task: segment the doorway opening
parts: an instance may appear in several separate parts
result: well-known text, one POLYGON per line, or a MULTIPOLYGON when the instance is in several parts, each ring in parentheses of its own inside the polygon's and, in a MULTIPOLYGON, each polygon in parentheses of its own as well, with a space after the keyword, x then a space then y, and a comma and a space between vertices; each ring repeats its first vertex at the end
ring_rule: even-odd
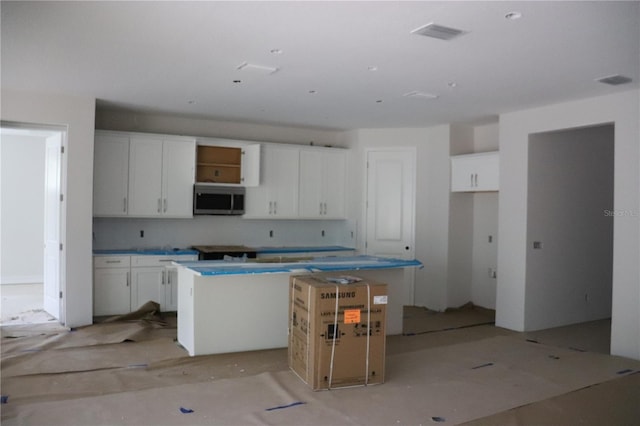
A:
POLYGON ((2 294, 2 316, 0 321, 1 325, 53 322, 64 323, 64 253, 63 249, 64 223, 64 189, 66 182, 66 169, 63 158, 66 135, 66 127, 6 122, 1 122, 0 168, 0 213, 2 233, 0 251, 0 290, 2 294))
POLYGON ((611 319, 612 309, 613 239, 613 216, 607 212, 613 212, 614 166, 614 123, 533 134, 529 136, 529 151, 527 217, 527 253, 525 322, 527 330, 539 330, 586 322, 611 319))

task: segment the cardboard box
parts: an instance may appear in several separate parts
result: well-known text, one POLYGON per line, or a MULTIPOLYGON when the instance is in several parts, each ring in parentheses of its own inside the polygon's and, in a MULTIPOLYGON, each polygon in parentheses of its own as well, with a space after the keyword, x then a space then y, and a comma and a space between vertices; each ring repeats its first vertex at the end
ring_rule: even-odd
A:
POLYGON ((314 390, 383 383, 385 364, 385 330, 387 295, 387 285, 355 276, 336 273, 320 273, 306 275, 291 276, 290 281, 288 356, 290 368, 314 390))

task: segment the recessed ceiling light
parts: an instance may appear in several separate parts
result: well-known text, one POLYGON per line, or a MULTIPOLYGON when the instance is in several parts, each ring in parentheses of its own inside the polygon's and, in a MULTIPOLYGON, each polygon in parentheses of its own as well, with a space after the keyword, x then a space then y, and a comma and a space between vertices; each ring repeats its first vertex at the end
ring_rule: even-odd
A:
POLYGON ((516 20, 521 18, 522 16, 523 15, 519 12, 515 11, 511 12, 510 12, 505 15, 505 18, 509 20, 516 20))
POLYGON ((271 49, 270 52, 272 54, 281 54, 284 52, 280 49, 271 49))
POLYGON ((315 94, 318 92, 315 90, 309 90, 308 93, 311 94, 315 94))
POLYGON ((375 101, 377 102, 375 103, 380 103, 384 102, 380 99, 375 101))

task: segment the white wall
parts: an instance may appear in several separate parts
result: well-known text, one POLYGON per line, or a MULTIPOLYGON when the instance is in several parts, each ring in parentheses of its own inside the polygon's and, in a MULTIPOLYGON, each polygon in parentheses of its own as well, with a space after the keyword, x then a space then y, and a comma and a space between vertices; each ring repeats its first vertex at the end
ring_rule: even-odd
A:
MULTIPOLYGON (((351 164, 348 196, 351 219, 357 223, 358 235, 362 237, 365 233, 364 226, 364 194, 365 170, 364 149, 374 147, 415 147, 417 152, 415 247, 415 257, 426 266, 422 269, 415 270, 414 304, 437 310, 444 310, 447 306, 448 244, 449 198, 449 143, 450 125, 443 125, 429 128, 375 129, 363 129, 349 133, 347 138, 349 146, 353 149, 352 156, 355 160, 351 164)), ((358 249, 364 252, 363 239, 358 237, 358 249)))
POLYGON ((44 188, 45 138, 37 136, 3 134, 0 143, 1 154, 0 175, 0 206, 1 230, 0 283, 5 284, 28 283, 42 283, 44 267, 44 188))
POLYGON ((93 172, 93 151, 95 98, 13 91, 2 89, 0 116, 2 120, 24 123, 46 124, 67 126, 66 154, 63 158, 63 167, 67 171, 65 198, 66 202, 63 206, 63 219, 66 224, 62 238, 65 249, 63 253, 62 289, 65 293, 66 304, 63 313, 66 325, 71 327, 92 324, 92 259, 91 252, 93 172))
POLYGON ((615 140, 614 211, 621 213, 614 218, 613 286, 611 354, 640 359, 640 227, 639 223, 640 191, 639 161, 640 139, 639 119, 640 91, 634 90, 610 95, 504 114, 500 118, 500 150, 501 154, 499 223, 500 247, 498 258, 498 282, 496 322, 498 326, 521 331, 529 329, 526 319, 525 294, 526 284, 528 138, 530 134, 607 123, 615 123, 615 140))
POLYGON ((232 216, 198 216, 191 219, 138 219, 116 218, 94 218, 94 249, 119 249, 171 247, 185 248, 194 245, 246 245, 251 247, 272 246, 342 245, 348 247, 354 247, 356 243, 355 238, 351 238, 352 225, 350 221, 342 220, 325 221, 317 220, 248 220, 232 216), (140 237, 140 231, 144 231, 144 237, 140 237), (271 237, 269 231, 274 231, 271 237))
POLYGON ((346 147, 346 133, 342 131, 325 130, 279 126, 193 118, 156 114, 152 114, 107 110, 99 108, 96 112, 95 129, 143 132, 206 137, 213 137, 279 143, 291 143, 307 145, 312 144, 319 146, 330 145, 338 147, 346 147))
POLYGON ((611 317, 612 264, 613 254, 613 218, 605 213, 613 211, 613 178, 614 132, 613 125, 599 126, 529 135, 529 146, 526 296, 526 323, 530 329, 542 329, 611 317), (533 249, 533 241, 542 242, 542 249, 533 249))
MULTIPOLYGON (((475 305, 495 310, 496 304, 496 278, 490 277, 489 268, 496 270, 499 245, 498 228, 498 222, 499 192, 473 193, 473 250, 471 296, 471 300, 475 305)), ((499 127, 497 122, 474 127, 474 152, 483 152, 499 150, 499 127)))
MULTIPOLYGON (((448 229, 449 233, 447 295, 446 307, 459 307, 471 301, 472 268, 473 262, 473 243, 474 201, 473 194, 449 192, 449 218, 448 229)), ((474 152, 474 131, 472 127, 459 125, 452 125, 450 130, 450 155, 466 154, 474 152)), ((450 189, 449 178, 441 183, 450 189)))

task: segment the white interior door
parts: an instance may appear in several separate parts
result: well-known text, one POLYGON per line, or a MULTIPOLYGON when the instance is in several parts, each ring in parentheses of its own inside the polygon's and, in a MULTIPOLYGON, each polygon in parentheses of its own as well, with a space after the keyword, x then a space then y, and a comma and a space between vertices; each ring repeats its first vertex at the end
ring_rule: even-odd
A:
POLYGON ((44 238, 44 310, 56 318, 60 319, 61 306, 60 284, 61 270, 60 266, 61 262, 61 201, 62 151, 62 133, 57 133, 46 138, 45 171, 44 238))
POLYGON ((367 197, 366 228, 366 252, 369 255, 407 259, 413 259, 415 255, 414 244, 415 190, 415 149, 404 149, 390 150, 371 150, 367 152, 367 197))

